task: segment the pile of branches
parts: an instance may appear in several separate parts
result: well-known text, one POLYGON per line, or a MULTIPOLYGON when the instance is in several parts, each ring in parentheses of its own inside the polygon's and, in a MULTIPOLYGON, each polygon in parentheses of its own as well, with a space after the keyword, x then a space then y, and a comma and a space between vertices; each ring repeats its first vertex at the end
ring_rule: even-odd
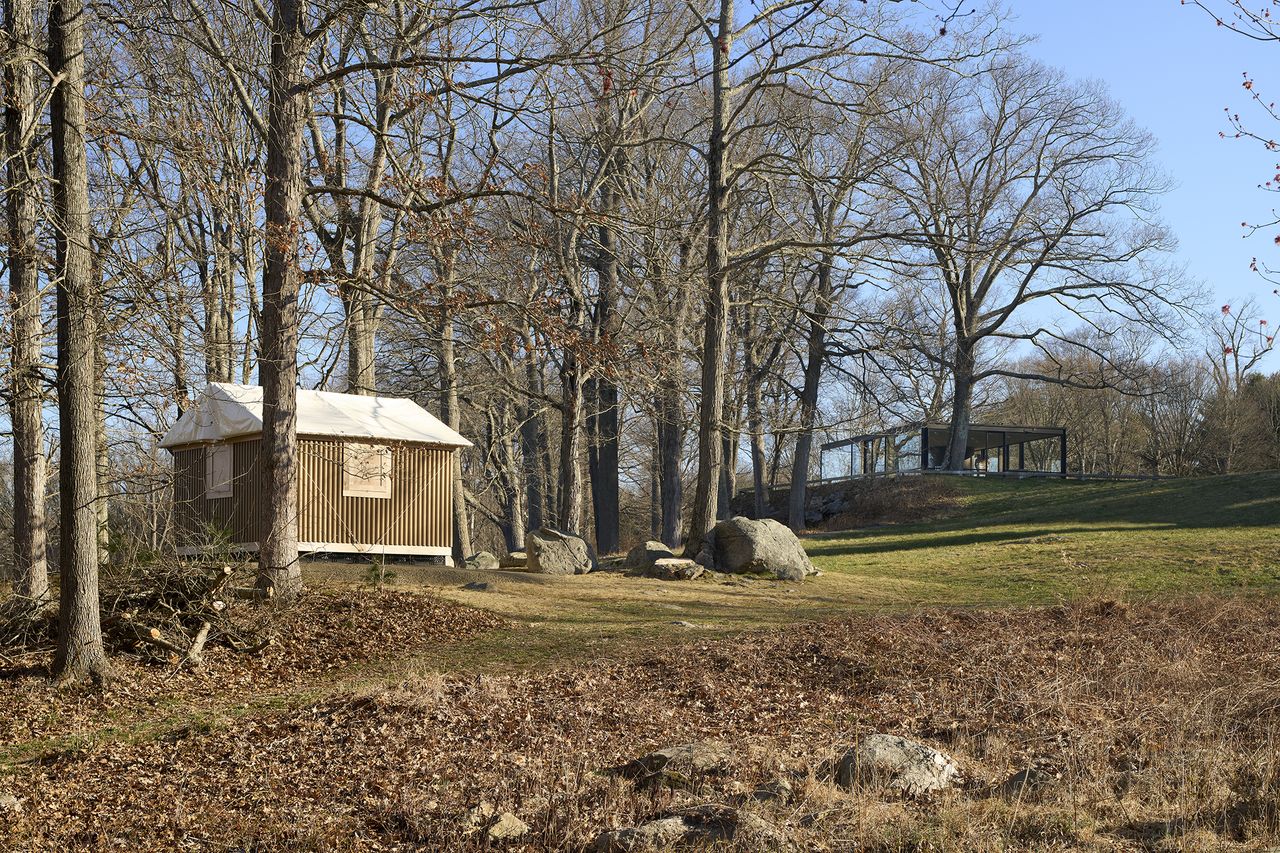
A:
MULTIPOLYGON (((148 663, 201 667, 206 649, 219 645, 247 655, 264 650, 272 641, 263 621, 241 602, 256 597, 251 569, 247 564, 184 562, 173 561, 104 575, 101 596, 101 620, 104 642, 112 654, 131 656, 148 663)), ((14 663, 16 657, 52 654, 57 642, 57 609, 54 601, 35 601, 12 597, 0 602, 0 662, 14 663)))
POLYGON ((14 595, 0 602, 0 661, 11 662, 11 655, 21 655, 34 652, 51 652, 56 644, 57 624, 56 609, 50 600, 41 601, 14 595))
POLYGON ((238 600, 251 599, 256 595, 248 565, 227 563, 212 565, 197 563, 167 562, 137 570, 111 582, 102 592, 104 639, 113 652, 137 656, 146 661, 178 666, 201 666, 206 647, 217 644, 247 655, 258 652, 270 645, 271 639, 243 621, 233 618, 238 600))

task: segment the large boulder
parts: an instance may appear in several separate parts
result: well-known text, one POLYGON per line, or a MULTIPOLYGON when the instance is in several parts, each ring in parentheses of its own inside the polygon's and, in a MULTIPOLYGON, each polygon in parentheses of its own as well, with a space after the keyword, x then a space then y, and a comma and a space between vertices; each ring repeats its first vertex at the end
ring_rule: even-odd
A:
POLYGON ((912 797, 925 795, 948 788, 959 779, 960 771, 954 760, 947 754, 921 743, 898 736, 885 734, 872 734, 863 738, 840 758, 835 767, 835 780, 839 785, 850 787, 856 784, 879 785, 912 797))
POLYGON ((703 849, 720 847, 726 842, 733 842, 736 848, 771 852, 788 850, 791 846, 783 832, 755 814, 727 806, 704 804, 678 810, 672 814, 634 826, 601 833, 593 842, 594 853, 635 853, 639 851, 667 850, 677 846, 703 849))
POLYGON ((710 560, 715 564, 708 567, 730 573, 769 573, 781 580, 802 580, 816 571, 799 540, 789 528, 772 519, 755 520, 743 517, 736 517, 718 523, 711 532, 698 561, 704 565, 710 560))
POLYGON ((515 551, 502 556, 499 560, 499 566, 503 569, 522 569, 527 567, 528 560, 526 552, 521 551, 515 551))
POLYGON ((647 577, 665 580, 692 580, 701 576, 704 572, 704 567, 693 560, 674 557, 656 560, 641 571, 647 577))
POLYGON ((464 562, 465 567, 469 569, 480 570, 496 570, 500 567, 500 563, 497 557, 492 553, 485 551, 481 551, 466 558, 464 562))
POLYGON ((526 550, 529 570, 537 573, 559 575, 585 574, 591 571, 595 565, 590 550, 583 538, 546 527, 530 532, 526 535, 526 550))
POLYGON ((675 554, 670 548, 660 541, 650 540, 636 546, 629 551, 624 562, 624 568, 631 570, 645 570, 653 566, 656 561, 662 559, 674 558, 675 554))
POLYGON ((665 747, 640 757, 617 769, 618 774, 643 786, 686 788, 696 787, 705 777, 723 775, 729 772, 737 763, 736 757, 724 744, 713 741, 701 741, 665 747))

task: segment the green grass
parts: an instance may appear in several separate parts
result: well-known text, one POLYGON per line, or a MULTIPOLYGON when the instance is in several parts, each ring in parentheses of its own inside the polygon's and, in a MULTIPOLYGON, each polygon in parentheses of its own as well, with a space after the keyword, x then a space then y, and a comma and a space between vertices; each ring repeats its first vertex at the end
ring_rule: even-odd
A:
POLYGON ((954 494, 945 517, 929 522, 805 536, 803 542, 823 576, 798 583, 724 577, 686 582, 665 582, 606 573, 572 577, 494 576, 488 591, 470 591, 404 569, 396 584, 432 586, 449 598, 504 615, 515 623, 514 629, 426 656, 437 668, 517 668, 602 653, 605 649, 700 633, 725 633, 856 613, 929 606, 996 606, 1050 604, 1081 598, 1127 598, 1212 592, 1280 593, 1280 471, 1266 474, 1158 481, 1090 482, 1035 480, 958 479, 945 484, 954 494), (682 621, 696 624, 697 631, 672 625, 682 621))
POLYGON ((946 519, 923 524, 884 527, 809 538, 805 543, 815 563, 825 570, 882 590, 889 585, 901 603, 949 605, 1046 603, 1081 596, 1146 595, 1244 589, 1270 591, 1280 590, 1280 472, 1195 479, 1114 482, 1094 481, 959 479, 951 486, 960 493, 958 512, 946 519))

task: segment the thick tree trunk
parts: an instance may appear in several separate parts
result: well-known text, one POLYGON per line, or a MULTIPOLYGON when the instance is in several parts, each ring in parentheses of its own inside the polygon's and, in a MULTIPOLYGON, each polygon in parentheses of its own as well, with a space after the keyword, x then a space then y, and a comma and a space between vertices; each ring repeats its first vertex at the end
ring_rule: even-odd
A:
POLYGON ((591 481, 594 528, 597 551, 601 554, 613 554, 619 549, 619 510, 620 506, 619 459, 618 387, 611 379, 599 377, 589 381, 590 387, 586 396, 591 403, 592 411, 587 423, 589 438, 589 473, 591 481))
POLYGON ((727 414, 724 420, 726 426, 722 434, 722 457, 723 461, 720 480, 720 493, 718 497, 718 509, 717 518, 722 520, 732 517, 732 503, 736 495, 737 451, 739 433, 734 429, 728 427, 729 418, 727 414))
MULTIPOLYGON (((452 429, 459 431, 461 425, 454 336, 455 332, 453 314, 449 304, 452 293, 452 284, 447 284, 442 302, 440 327, 438 333, 440 346, 441 392, 440 404, 442 420, 452 429)), ((455 563, 460 564, 473 553, 470 532, 470 522, 466 502, 466 493, 462 473, 461 450, 452 453, 451 476, 451 493, 453 540, 453 556, 455 563)))
POLYGON ((260 376, 263 388, 263 451, 265 458, 265 499, 262 540, 259 544, 259 590, 280 600, 291 600, 302 587, 298 550, 298 501, 299 467, 296 425, 297 405, 298 299, 299 293, 298 242, 302 189, 301 141, 305 122, 306 96, 301 86, 306 46, 300 0, 275 0, 269 85, 265 210, 265 260, 262 283, 260 376))
POLYGON ((343 301, 346 313, 347 349, 347 393, 361 395, 374 395, 376 386, 376 370, 374 354, 375 333, 370 295, 359 290, 357 285, 349 288, 343 301))
POLYGON ((11 377, 11 417, 14 451, 13 546, 13 593, 36 602, 45 602, 50 596, 46 556, 46 526, 45 511, 46 469, 40 364, 43 335, 40 306, 34 137, 37 128, 35 30, 32 0, 5 0, 7 43, 4 156, 7 161, 7 208, 10 311, 12 316, 11 377))
MULTIPOLYGON (((596 547, 600 554, 613 554, 619 549, 619 516, 620 508, 619 457, 620 419, 618 385, 607 368, 591 380, 592 387, 588 396, 593 408, 589 421, 591 437, 590 467, 596 547)), ((616 307, 619 290, 619 272, 616 251, 617 239, 610 221, 599 227, 598 236, 600 255, 596 268, 599 281, 599 296, 596 307, 596 333, 605 352, 615 344, 618 322, 616 307)), ((607 215, 613 215, 617 210, 616 194, 607 179, 601 194, 602 207, 607 215)), ((616 172, 616 156, 608 160, 616 172)))
POLYGON ((826 360, 826 327, 832 295, 831 270, 832 257, 824 256, 820 262, 814 308, 809 317, 807 333, 807 359, 800 401, 800 421, 793 461, 788 508, 788 526, 794 530, 804 530, 807 498, 807 481, 809 472, 821 377, 826 360))
POLYGON ((764 518, 767 512, 766 483, 766 464, 764 440, 762 408, 762 393, 759 383, 754 383, 748 388, 747 407, 747 416, 751 459, 753 498, 753 517, 757 519, 764 518))
POLYGON ((967 454, 974 376, 976 364, 974 343, 962 337, 957 342, 953 380, 953 388, 951 432, 944 468, 951 471, 963 471, 967 454))
POLYGON ((561 373, 562 395, 562 425, 560 448, 560 468, 559 472, 560 498, 558 510, 558 524, 564 531, 577 534, 581 530, 583 521, 584 487, 581 466, 583 427, 582 379, 581 370, 574 355, 567 352, 561 373))
POLYGON ((97 398, 95 391, 97 296, 92 274, 84 86, 84 8, 81 0, 53 0, 49 14, 49 68, 57 81, 50 104, 50 127, 53 146, 54 211, 58 282, 57 292, 58 386, 60 438, 60 594, 59 637, 52 673, 61 682, 108 675, 108 667, 101 631, 98 588, 99 559, 96 503, 97 467, 97 398))
POLYGON ((521 450, 525 483, 525 502, 528 518, 528 529, 538 529, 544 525, 546 500, 545 478, 548 473, 546 435, 543 417, 532 395, 542 391, 541 370, 533 353, 529 348, 526 363, 527 382, 531 396, 528 402, 522 407, 520 431, 521 450))
POLYGON ((658 454, 659 460, 658 472, 660 493, 661 541, 673 548, 680 544, 683 498, 683 483, 680 463, 683 443, 683 412, 678 390, 673 388, 667 388, 660 393, 656 406, 658 420, 657 429, 658 454))
POLYGON ((654 438, 651 449, 649 493, 649 537, 655 539, 659 538, 661 534, 661 485, 660 470, 661 462, 659 450, 659 429, 655 415, 654 424, 654 438))
MULTIPOLYGON (((233 234, 215 205, 213 209, 212 234, 212 268, 206 263, 201 263, 202 294, 205 325, 204 335, 205 378, 207 382, 232 382, 234 307, 235 295, 233 234)), ((225 196, 225 177, 220 188, 225 196)))
POLYGON ((702 362, 698 444, 698 473, 691 516, 688 549, 695 554, 717 518, 719 484, 723 462, 722 423, 725 389, 724 356, 727 345, 729 294, 729 190, 727 170, 727 142, 730 105, 729 65, 734 27, 734 0, 720 0, 719 17, 715 41, 712 45, 712 106, 707 154, 708 166, 708 199, 705 320, 702 362))

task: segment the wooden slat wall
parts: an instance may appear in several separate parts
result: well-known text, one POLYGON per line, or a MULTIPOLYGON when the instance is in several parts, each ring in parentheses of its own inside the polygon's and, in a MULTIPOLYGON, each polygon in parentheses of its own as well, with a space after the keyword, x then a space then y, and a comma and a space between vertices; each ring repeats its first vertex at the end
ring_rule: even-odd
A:
MULTIPOLYGON (((392 443, 392 498, 342 497, 343 440, 303 438, 299 441, 301 463, 299 541, 341 544, 452 547, 450 449, 392 443)), ((175 521, 184 544, 203 544, 208 522, 229 532, 231 542, 258 542, 262 503, 261 441, 256 438, 233 443, 235 484, 231 498, 209 499, 205 497, 205 452, 202 446, 174 450, 175 521)))
POLYGON ((205 495, 205 450, 202 445, 174 451, 175 479, 175 514, 178 528, 189 540, 178 544, 205 544, 210 526, 226 532, 231 543, 258 542, 262 502, 261 439, 254 438, 233 442, 233 495, 227 498, 208 499, 205 495))
POLYGON ((300 541, 381 545, 452 547, 452 532, 450 520, 451 479, 449 475, 450 450, 419 445, 392 444, 391 498, 343 497, 342 492, 344 442, 340 440, 308 439, 301 442, 301 471, 300 494, 305 496, 300 521, 300 541))

